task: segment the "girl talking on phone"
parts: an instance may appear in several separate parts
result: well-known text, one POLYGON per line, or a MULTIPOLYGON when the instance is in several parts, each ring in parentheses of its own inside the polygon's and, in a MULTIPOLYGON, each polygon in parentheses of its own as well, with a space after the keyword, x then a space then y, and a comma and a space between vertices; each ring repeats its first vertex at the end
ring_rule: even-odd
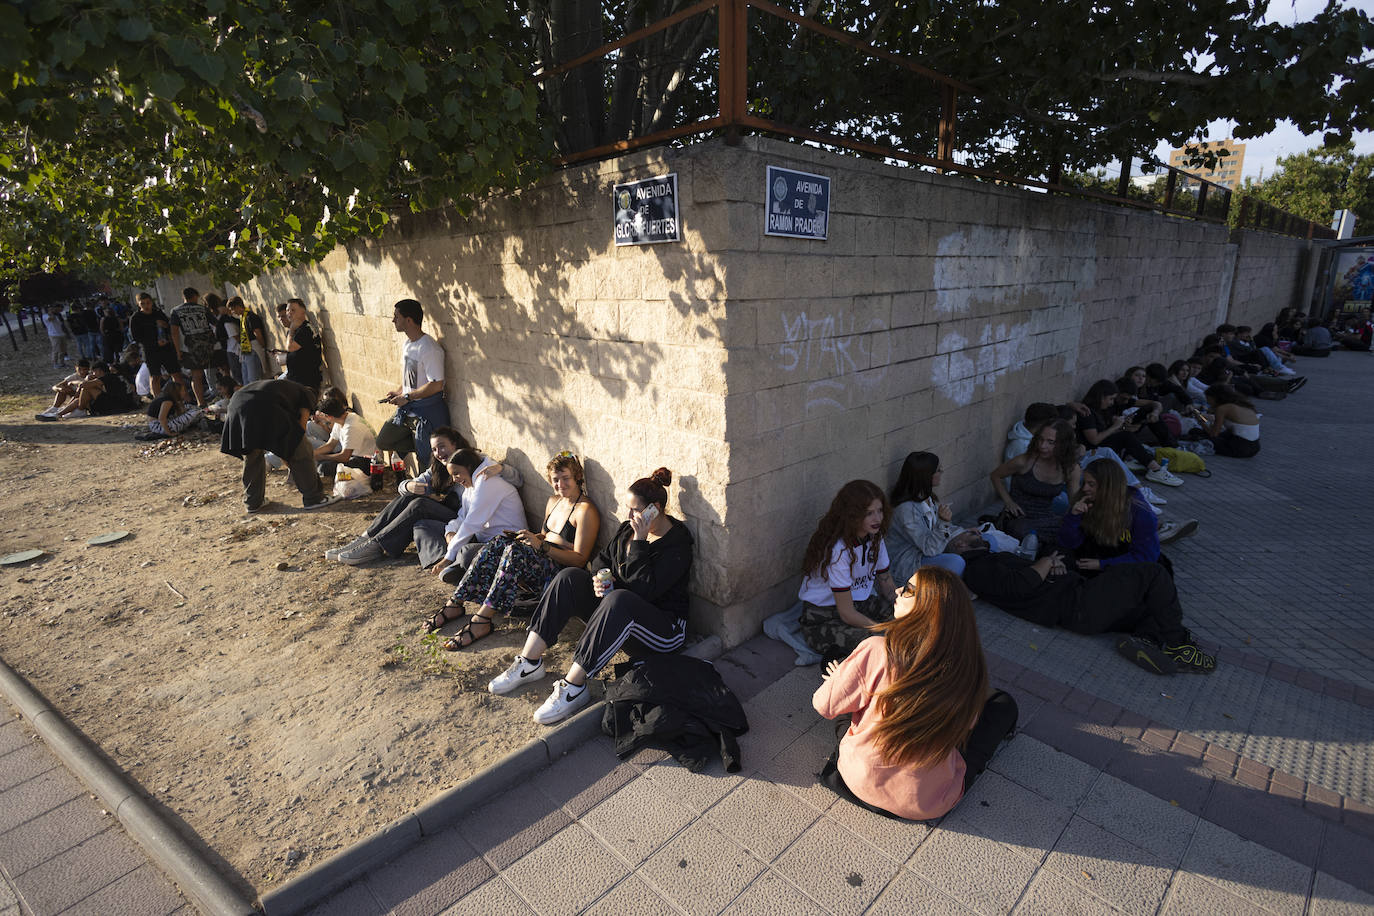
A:
POLYGON ((667 488, 673 477, 668 469, 660 468, 630 485, 628 495, 629 518, 587 568, 571 567, 560 570, 545 589, 532 619, 525 645, 508 669, 489 683, 489 692, 502 696, 544 676, 543 654, 573 616, 588 622, 566 675, 555 683, 551 696, 533 713, 535 722, 549 726, 568 717, 591 701, 587 680, 597 674, 624 645, 636 652, 665 653, 681 649, 685 636, 693 540, 684 523, 666 514, 667 488))

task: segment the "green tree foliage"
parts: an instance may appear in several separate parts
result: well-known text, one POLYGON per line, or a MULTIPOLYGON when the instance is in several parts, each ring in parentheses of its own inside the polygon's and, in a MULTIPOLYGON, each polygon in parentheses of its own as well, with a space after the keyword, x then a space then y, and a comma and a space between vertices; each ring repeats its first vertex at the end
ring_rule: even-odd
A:
POLYGON ((1344 209, 1352 211, 1356 217, 1356 233, 1363 235, 1374 231, 1374 154, 1355 155, 1353 144, 1345 143, 1315 149, 1278 159, 1276 173, 1258 182, 1247 178, 1240 192, 1303 218, 1329 226, 1335 210, 1344 209))
POLYGON ((317 261, 341 242, 381 231, 397 208, 417 211, 451 203, 463 207, 490 190, 517 186, 544 160, 547 141, 539 126, 537 91, 528 78, 527 34, 510 8, 483 0, 351 0, 328 4, 290 3, 283 0, 109 0, 99 3, 64 0, 3 0, 0 11, 0 256, 15 274, 62 267, 137 282, 169 271, 198 270, 226 280, 244 279, 274 267, 317 261))

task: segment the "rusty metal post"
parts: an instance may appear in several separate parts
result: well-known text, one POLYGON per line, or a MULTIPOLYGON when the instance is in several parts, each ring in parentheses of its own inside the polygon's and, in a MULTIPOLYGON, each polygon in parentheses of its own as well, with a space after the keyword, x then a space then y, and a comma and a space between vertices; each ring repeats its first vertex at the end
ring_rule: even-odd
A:
POLYGON ((1166 210, 1172 209, 1177 185, 1177 173, 1174 169, 1170 168, 1167 174, 1165 193, 1163 205, 1166 210))
POLYGON ((724 122, 726 143, 732 146, 740 143, 740 121, 746 112, 747 48, 747 0, 720 0, 718 8, 719 39, 720 45, 718 87, 721 117, 724 122))
POLYGON ((955 139, 955 123, 957 108, 957 92, 953 87, 946 84, 941 86, 941 117, 938 134, 937 157, 941 162, 953 162, 953 155, 955 139))

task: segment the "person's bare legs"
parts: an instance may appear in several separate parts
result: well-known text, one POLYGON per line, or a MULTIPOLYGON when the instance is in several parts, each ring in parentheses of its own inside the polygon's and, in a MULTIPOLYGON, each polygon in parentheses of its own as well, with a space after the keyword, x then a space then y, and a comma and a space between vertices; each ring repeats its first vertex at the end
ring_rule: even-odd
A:
POLYGON ((197 405, 203 409, 208 403, 206 400, 206 379, 204 370, 192 370, 191 377, 191 384, 193 392, 197 405))

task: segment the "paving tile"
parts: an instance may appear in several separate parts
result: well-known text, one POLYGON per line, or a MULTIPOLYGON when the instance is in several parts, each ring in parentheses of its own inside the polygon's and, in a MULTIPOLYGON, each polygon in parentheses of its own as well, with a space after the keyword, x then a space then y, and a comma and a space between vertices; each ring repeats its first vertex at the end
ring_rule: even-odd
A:
POLYGON ((1342 826, 1328 823, 1317 868, 1368 893, 1374 893, 1374 846, 1374 838, 1350 830, 1342 826))
POLYGON ((440 916, 531 916, 535 913, 507 883, 499 876, 488 880, 443 912, 440 916))
POLYGON ((985 772, 941 824, 941 832, 953 831, 982 836, 1017 848, 1030 859, 1038 863, 1055 844, 1072 815, 1072 810, 1049 801, 995 773, 985 772))
POLYGON ((936 916, 972 916, 973 912, 940 892, 910 871, 903 870, 897 874, 870 908, 865 912, 865 916, 909 916, 913 914, 936 916))
POLYGON ((562 806, 574 817, 579 817, 639 775, 638 768, 617 760, 609 739, 597 737, 581 745, 538 774, 533 781, 533 786, 556 803, 562 806))
POLYGON ((1367 916, 1374 911, 1374 895, 1359 889, 1324 872, 1318 870, 1309 904, 1309 916, 1367 916))
POLYGON ((583 912, 584 916, 659 916, 674 911, 669 903, 636 874, 632 873, 624 878, 593 904, 583 912))
POLYGON ((1181 865, 1182 870, 1197 874, 1231 893, 1280 916, 1301 916, 1304 910, 1312 869, 1205 821, 1200 821, 1192 843, 1181 865))
POLYGON ((693 812, 671 800, 650 780, 640 777, 624 786, 582 818, 579 822, 589 829, 608 847, 614 850, 634 866, 640 864, 695 818, 693 812))
POLYGON ((1309 866, 1315 865, 1323 829, 1322 822, 1308 813, 1303 808, 1284 799, 1246 787, 1218 780, 1202 814, 1207 820, 1236 834, 1309 866))
POLYGON ((629 872, 623 861, 600 843, 592 833, 578 823, 574 823, 501 873, 514 891, 536 911, 544 916, 578 913, 600 897, 629 872))
POLYGON ((1041 870, 1035 876, 1012 912, 1017 916, 1096 916, 1103 913, 1120 913, 1098 897, 1084 893, 1080 887, 1052 871, 1041 870))
POLYGON ((367 876, 366 883, 379 902, 391 913, 401 916, 434 913, 454 903, 495 874, 493 868, 465 838, 462 828, 454 828, 425 839, 390 862, 367 876))
POLYGON ((1100 770, 1121 753, 1122 745, 1119 737, 1106 735, 1104 729, 1090 727, 1077 716, 1051 706, 1042 709, 1020 729, 1022 733, 1100 770))
POLYGON ((1275 916, 1269 912, 1201 877, 1181 871, 1176 874, 1160 912, 1160 916, 1197 916, 1201 914, 1218 914, 1222 916, 1275 916))
POLYGON ((986 837, 949 830, 940 827, 917 851, 907 867, 932 886, 975 912, 991 915, 1006 913, 1020 897, 1037 868, 1037 862, 1004 845, 986 837))
POLYGON ((53 768, 0 793, 0 834, 20 824, 55 808, 75 798, 87 796, 84 789, 64 768, 53 768))
POLYGON ((145 859, 121 832, 108 829, 14 878, 15 888, 38 913, 56 913, 90 896, 145 864, 145 859))
POLYGON ((764 864, 727 838, 709 823, 697 821, 682 832, 645 862, 638 872, 680 909, 694 916, 713 916, 735 900, 763 870, 764 864))
POLYGON ((821 684, 819 665, 802 668, 797 668, 761 691, 745 705, 745 711, 751 722, 755 713, 774 716, 802 731, 810 728, 819 717, 812 704, 812 697, 821 684))
POLYGON ((89 798, 82 796, 59 806, 0 835, 0 862, 10 874, 17 875, 111 827, 115 820, 110 816, 100 814, 100 808, 89 798))
POLYGON ((726 773, 720 759, 715 760, 695 774, 670 758, 645 768, 642 774, 652 782, 667 796, 699 813, 708 809, 742 781, 743 777, 739 774, 726 773))
POLYGON ((485 857, 498 870, 504 868, 571 823, 570 817, 543 793, 528 791, 518 787, 464 816, 456 826, 456 833, 485 857))
POLYGON ((797 727, 803 723, 786 723, 774 716, 762 713, 747 713, 751 729, 739 738, 742 772, 748 775, 786 750, 803 731, 797 727))
POLYGON ((748 888, 723 912, 723 916, 822 916, 826 912, 785 879, 770 869, 762 872, 748 888))
POLYGON ((1047 858, 1044 867, 1055 872, 1085 892, 1101 898, 1122 912, 1132 914, 1154 914, 1167 891, 1174 869, 1162 859, 1079 817, 1075 817, 1047 858))
POLYGON ((803 889, 826 910, 839 916, 861 913, 886 886, 900 866, 858 837, 824 819, 810 826, 774 863, 773 869, 803 889))
POLYGON ((820 816, 820 812, 805 803, 793 793, 763 779, 746 779, 705 814, 705 819, 722 831, 727 836, 764 861, 771 862, 820 816))
POLYGON ((0 870, 0 913, 10 910, 18 911, 19 905, 19 900, 18 895, 5 876, 3 870, 0 870))
POLYGON ((1002 747, 989 763, 989 769, 1028 789, 1058 804, 1071 809, 1077 807, 1099 775, 1099 770, 1086 763, 1054 749, 1028 735, 1021 735, 1002 747))
POLYGON ((781 642, 761 634, 729 651, 715 662, 716 668, 725 683, 742 703, 746 703, 758 693, 795 668, 796 653, 781 642))
POLYGON ((58 762, 46 748, 35 742, 18 748, 0 758, 0 793, 20 783, 57 766, 58 762))
POLYGON ((1137 745, 1125 747, 1124 752, 1113 759, 1106 767, 1106 773, 1195 814, 1203 810, 1215 777, 1197 765, 1189 764, 1182 756, 1137 745))
POLYGON ((364 879, 349 885, 307 911, 307 916, 380 916, 385 910, 368 887, 364 879))
POLYGON ((162 873, 150 864, 144 864, 113 883, 102 888, 63 912, 63 916, 167 916, 187 903, 162 873))
POLYGON ((899 864, 905 863, 934 828, 928 823, 887 817, 868 810, 845 799, 839 799, 826 813, 824 817, 866 841, 899 864))
POLYGON ((808 804, 821 811, 827 810, 837 801, 837 796, 819 781, 818 775, 835 746, 833 741, 826 741, 813 735, 801 735, 787 748, 786 752, 764 763, 758 770, 759 776, 792 792, 808 804))
POLYGON ((1075 814, 1158 856, 1167 864, 1175 864, 1181 860, 1198 823, 1197 816, 1104 773, 1075 814))

